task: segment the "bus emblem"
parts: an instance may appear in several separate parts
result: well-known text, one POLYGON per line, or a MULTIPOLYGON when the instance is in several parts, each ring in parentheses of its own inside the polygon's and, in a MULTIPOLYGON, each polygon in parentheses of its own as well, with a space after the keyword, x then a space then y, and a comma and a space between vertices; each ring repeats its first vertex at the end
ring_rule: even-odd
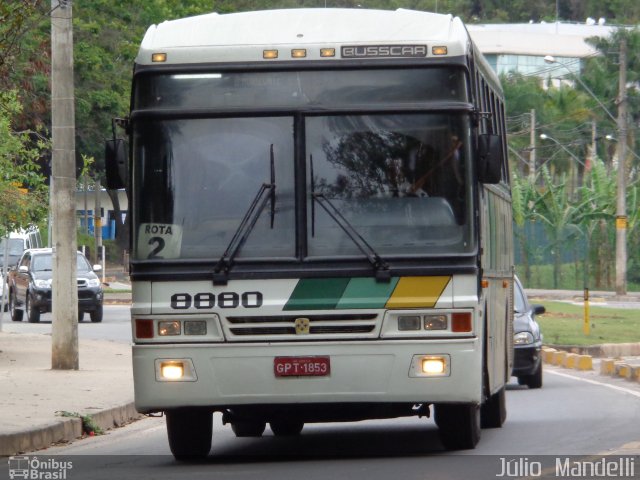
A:
POLYGON ((295 331, 297 335, 305 335, 310 333, 310 322, 309 318, 296 318, 294 323, 295 327, 295 331))

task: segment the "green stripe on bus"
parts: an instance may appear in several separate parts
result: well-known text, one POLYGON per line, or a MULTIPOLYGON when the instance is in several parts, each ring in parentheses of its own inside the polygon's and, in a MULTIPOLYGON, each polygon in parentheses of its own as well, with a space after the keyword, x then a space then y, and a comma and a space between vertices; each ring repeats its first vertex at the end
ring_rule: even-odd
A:
POLYGON ((337 308, 342 309, 363 309, 367 308, 374 309, 380 309, 384 308, 386 303, 393 292, 398 282, 399 277, 393 277, 389 283, 376 282, 374 278, 352 278, 348 284, 341 299, 337 304, 337 308))
POLYGON ((351 279, 347 278, 330 278, 326 279, 300 279, 284 308, 285 311, 296 310, 327 310, 335 309, 343 295, 347 286, 351 279))

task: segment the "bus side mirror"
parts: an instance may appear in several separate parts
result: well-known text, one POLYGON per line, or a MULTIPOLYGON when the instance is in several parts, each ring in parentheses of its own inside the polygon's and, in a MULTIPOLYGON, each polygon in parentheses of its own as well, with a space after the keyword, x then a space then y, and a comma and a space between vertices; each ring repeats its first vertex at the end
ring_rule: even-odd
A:
POLYGON ((117 138, 105 141, 105 162, 106 184, 106 188, 110 190, 114 190, 126 188, 128 179, 127 164, 127 145, 124 139, 117 138))
POLYGON ((478 136, 478 177, 481 183, 494 184, 499 183, 502 177, 502 165, 504 160, 502 139, 500 135, 482 134, 478 136))

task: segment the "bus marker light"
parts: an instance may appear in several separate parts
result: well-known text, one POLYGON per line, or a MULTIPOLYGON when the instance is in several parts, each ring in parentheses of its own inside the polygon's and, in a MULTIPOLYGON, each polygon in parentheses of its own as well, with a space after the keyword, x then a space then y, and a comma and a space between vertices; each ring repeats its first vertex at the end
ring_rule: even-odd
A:
POLYGON ((424 328, 429 331, 434 330, 446 330, 448 326, 448 320, 447 315, 425 315, 424 320, 424 328))
POLYGON ((399 316, 398 319, 398 330, 400 331, 421 330, 421 316, 399 316))
POLYGON ((441 56, 442 55, 447 55, 448 51, 447 47, 445 46, 433 46, 432 49, 432 54, 435 55, 441 56))
POLYGON ((136 338, 153 338, 154 334, 154 329, 153 320, 145 319, 135 319, 135 334, 136 338))
POLYGON ((306 49, 292 49, 291 52, 291 57, 294 58, 305 58, 307 54, 307 53, 306 49))
POLYGON ((444 358, 438 357, 428 357, 422 359, 422 373, 429 375, 440 375, 445 372, 446 362, 444 358))
POLYGON ((335 57, 335 48, 322 48, 320 51, 320 57, 335 57))
POLYGON ((176 380, 181 379, 184 375, 184 367, 182 363, 178 362, 163 362, 160 367, 161 373, 162 378, 168 380, 176 380))
POLYGON ((263 59, 274 59, 278 58, 278 50, 263 50, 263 59))
POLYGON ((166 62, 167 58, 167 54, 165 53, 153 53, 151 58, 153 63, 161 63, 166 62))
POLYGON ((451 328, 452 332, 472 332, 472 318, 471 313, 452 313, 452 323, 451 328))
POLYGON ((482 279, 481 282, 481 287, 484 288, 488 288, 489 286, 489 281, 486 279, 482 279))

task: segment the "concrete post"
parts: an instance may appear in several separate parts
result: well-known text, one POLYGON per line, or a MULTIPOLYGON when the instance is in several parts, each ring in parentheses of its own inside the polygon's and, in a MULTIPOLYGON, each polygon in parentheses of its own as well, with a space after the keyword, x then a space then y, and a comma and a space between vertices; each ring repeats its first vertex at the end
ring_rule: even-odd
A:
POLYGON ((52 93, 52 187, 50 199, 53 218, 52 238, 53 258, 52 307, 53 318, 52 325, 52 369, 79 369, 78 340, 78 306, 76 248, 75 195, 76 180, 75 169, 75 126, 74 103, 73 50, 72 12, 71 2, 64 0, 51 0, 51 25, 52 59, 51 73, 52 93))

